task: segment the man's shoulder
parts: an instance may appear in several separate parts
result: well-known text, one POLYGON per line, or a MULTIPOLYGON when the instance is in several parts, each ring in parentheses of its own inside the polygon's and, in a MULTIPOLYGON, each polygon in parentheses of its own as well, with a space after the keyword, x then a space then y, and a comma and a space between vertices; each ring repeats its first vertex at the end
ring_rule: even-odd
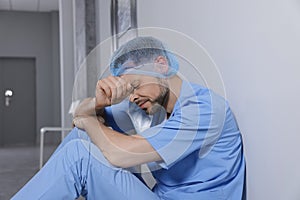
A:
POLYGON ((213 90, 209 88, 198 83, 183 81, 181 96, 186 98, 189 96, 197 96, 197 99, 200 100, 210 99, 210 100, 214 99, 218 99, 220 101, 226 101, 224 97, 217 93, 213 90))

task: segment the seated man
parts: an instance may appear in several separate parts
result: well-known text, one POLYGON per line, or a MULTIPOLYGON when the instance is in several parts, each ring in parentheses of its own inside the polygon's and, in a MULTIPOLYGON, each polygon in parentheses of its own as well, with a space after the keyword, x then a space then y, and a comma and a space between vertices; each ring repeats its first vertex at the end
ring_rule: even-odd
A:
POLYGON ((185 199, 205 200, 228 199, 238 200, 242 198, 244 185, 245 165, 242 143, 242 138, 233 114, 225 100, 208 89, 185 80, 178 73, 178 63, 174 55, 166 50, 164 45, 157 39, 150 37, 137 37, 120 47, 113 55, 110 66, 112 75, 98 81, 96 88, 95 97, 84 100, 76 110, 74 118, 75 127, 65 139, 45 165, 12 199, 76 199, 81 195, 89 199, 101 199, 116 200, 125 199, 134 200, 147 199, 151 200, 160 199, 180 200, 185 199), (146 163, 156 181, 156 186, 151 190, 142 181, 127 169, 139 165, 146 163), (137 134, 123 134, 128 132, 132 133, 133 128, 137 134))

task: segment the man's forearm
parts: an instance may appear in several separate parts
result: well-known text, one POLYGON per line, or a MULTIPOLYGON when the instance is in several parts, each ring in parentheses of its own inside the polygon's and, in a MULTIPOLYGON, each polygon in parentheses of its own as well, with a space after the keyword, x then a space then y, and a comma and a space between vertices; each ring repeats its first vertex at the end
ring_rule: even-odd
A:
POLYGON ((85 116, 87 117, 81 117, 75 118, 75 122, 76 126, 85 130, 91 139, 94 144, 103 152, 103 154, 111 164, 120 167, 125 168, 135 166, 144 163, 162 160, 157 153, 153 148, 146 140, 146 139, 138 135, 134 136, 128 136, 115 131, 107 127, 102 123, 98 121, 95 117, 85 116))
POLYGON ((103 108, 95 108, 95 98, 86 98, 79 104, 74 113, 74 118, 80 116, 94 116, 99 115, 103 117, 103 108))

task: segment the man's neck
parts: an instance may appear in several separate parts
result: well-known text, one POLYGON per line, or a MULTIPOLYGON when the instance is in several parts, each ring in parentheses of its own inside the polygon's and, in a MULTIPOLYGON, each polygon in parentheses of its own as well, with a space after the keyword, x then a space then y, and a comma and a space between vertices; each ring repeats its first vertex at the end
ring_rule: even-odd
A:
POLYGON ((169 89, 170 89, 168 101, 166 105, 166 109, 167 113, 172 113, 173 110, 176 102, 180 94, 181 90, 182 80, 179 76, 176 75, 168 79, 168 81, 169 89))

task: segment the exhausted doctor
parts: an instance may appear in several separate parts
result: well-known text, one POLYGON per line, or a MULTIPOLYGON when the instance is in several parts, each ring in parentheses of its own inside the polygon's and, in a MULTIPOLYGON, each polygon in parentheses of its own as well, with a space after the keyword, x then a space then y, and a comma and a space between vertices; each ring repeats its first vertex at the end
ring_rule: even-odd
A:
POLYGON ((236 120, 226 100, 203 86, 187 81, 178 72, 179 65, 174 54, 168 51, 163 43, 154 37, 138 37, 123 45, 113 54, 110 65, 111 76, 106 77, 98 81, 94 98, 84 99, 76 110, 73 122, 76 127, 71 131, 44 166, 12 199, 16 200, 33 199, 76 199, 81 195, 90 200, 118 200, 122 199, 135 200, 156 200, 160 199, 177 200, 208 200, 225 199, 238 200, 242 199, 244 190, 245 164, 242 139, 236 120), (155 186, 150 189, 132 168, 146 163, 156 181, 155 186))

